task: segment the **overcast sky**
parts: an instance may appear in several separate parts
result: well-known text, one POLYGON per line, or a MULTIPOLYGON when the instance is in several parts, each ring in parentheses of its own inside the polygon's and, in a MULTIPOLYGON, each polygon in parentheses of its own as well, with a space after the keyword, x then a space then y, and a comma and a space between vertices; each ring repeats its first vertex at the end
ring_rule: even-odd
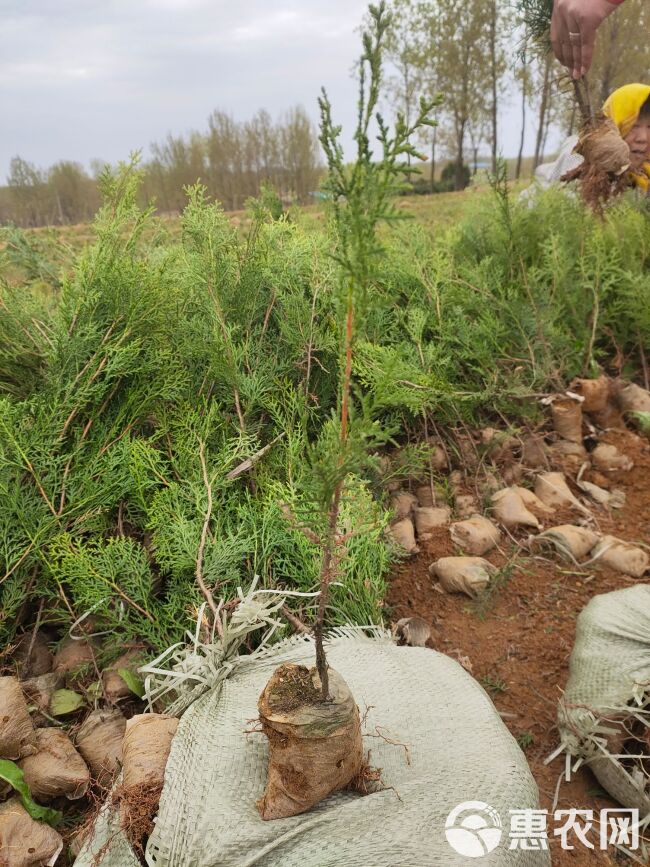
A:
MULTIPOLYGON (((267 108, 274 117, 299 102, 317 119, 316 99, 322 84, 328 89, 337 119, 349 128, 354 122, 355 85, 349 73, 361 46, 357 29, 368 2, 361 0, 100 0, 0 0, 0 178, 6 175, 10 158, 16 154, 43 167, 61 159, 74 159, 87 166, 93 158, 111 162, 126 158, 131 150, 144 148, 168 134, 206 128, 207 117, 216 107, 227 111, 240 121, 249 117, 259 108, 267 108)), ((502 148, 506 156, 517 152, 519 129, 515 106, 502 118, 502 148)))

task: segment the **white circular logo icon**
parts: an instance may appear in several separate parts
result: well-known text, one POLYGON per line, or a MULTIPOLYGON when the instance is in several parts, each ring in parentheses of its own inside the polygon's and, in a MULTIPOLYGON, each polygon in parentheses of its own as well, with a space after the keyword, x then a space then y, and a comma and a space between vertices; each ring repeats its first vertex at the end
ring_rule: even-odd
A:
POLYGON ((467 857, 476 858, 482 857, 491 852, 498 846, 502 835, 502 823, 498 812, 492 806, 480 801, 470 801, 461 803, 452 810, 448 816, 445 825, 445 832, 448 843, 458 853, 467 857))

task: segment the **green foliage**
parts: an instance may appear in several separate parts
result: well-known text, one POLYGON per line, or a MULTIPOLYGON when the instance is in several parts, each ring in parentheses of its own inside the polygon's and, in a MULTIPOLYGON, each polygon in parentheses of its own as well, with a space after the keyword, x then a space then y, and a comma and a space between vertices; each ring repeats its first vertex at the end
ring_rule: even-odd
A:
MULTIPOLYGON (((462 219, 433 238, 422 224, 392 220, 392 188, 401 175, 374 164, 360 136, 364 170, 345 168, 329 224, 319 231, 298 214, 289 221, 259 207, 250 233, 241 236, 199 187, 191 188, 179 236, 162 236, 151 213, 138 207, 139 174, 133 165, 103 177, 105 200, 94 227, 95 238, 64 273, 59 290, 46 297, 26 278, 23 284, 0 283, 0 642, 9 643, 22 619, 44 597, 43 622, 67 626, 87 612, 119 642, 141 639, 160 650, 183 638, 202 600, 195 578, 197 551, 209 501, 198 452, 202 444, 213 501, 204 554, 204 577, 215 593, 229 597, 258 573, 262 586, 314 591, 318 586, 320 548, 294 525, 324 530, 323 506, 344 476, 340 529, 346 540, 328 611, 329 623, 380 621, 389 559, 380 534, 385 516, 370 492, 378 473, 373 452, 388 441, 419 440, 424 418, 446 423, 481 424, 498 412, 517 421, 531 401, 523 399, 604 364, 620 348, 633 375, 640 346, 650 345, 650 213, 631 196, 597 219, 560 191, 548 191, 529 204, 514 199, 502 177, 489 197, 473 196, 462 219), (360 312, 355 321, 349 441, 340 467, 331 458, 339 453, 341 372, 344 364, 342 322, 350 291, 360 312), (229 479, 235 467, 273 443, 251 468, 229 479)), ((407 448, 403 477, 416 473, 423 456, 407 448)), ((489 594, 476 601, 478 616, 492 604, 489 594)), ((313 602, 292 602, 311 617, 313 602)))
POLYGON ((516 0, 516 9, 530 39, 544 51, 548 51, 550 47, 550 27, 553 8, 553 0, 516 0))

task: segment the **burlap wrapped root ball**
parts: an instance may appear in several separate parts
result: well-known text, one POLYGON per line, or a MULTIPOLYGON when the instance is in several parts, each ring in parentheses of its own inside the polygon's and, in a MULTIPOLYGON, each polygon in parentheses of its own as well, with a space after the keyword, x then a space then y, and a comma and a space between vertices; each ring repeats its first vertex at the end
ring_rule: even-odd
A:
POLYGON ((269 741, 269 763, 266 790, 256 805, 263 820, 284 818, 306 812, 329 795, 353 784, 361 773, 363 765, 363 750, 359 710, 345 681, 336 671, 329 669, 330 700, 322 700, 320 683, 316 670, 293 664, 285 664, 276 669, 259 698, 258 707, 262 730, 269 741))
POLYGON ((618 404, 625 413, 636 412, 650 413, 650 392, 647 390, 633 383, 628 383, 621 381, 616 384, 615 389, 618 404))
POLYGON ((583 420, 581 403, 577 400, 568 398, 561 398, 554 401, 551 406, 551 411, 554 429, 559 435, 563 439, 578 443, 582 443, 582 424, 583 420))
POLYGON ((439 580, 440 584, 445 591, 450 593, 461 592, 471 597, 475 597, 488 586, 490 581, 498 571, 496 567, 488 561, 481 557, 442 557, 429 566, 429 573, 431 577, 439 580))
POLYGON ((0 758, 14 760, 33 754, 37 751, 36 734, 19 681, 14 676, 0 677, 0 758))
POLYGON ((173 738, 178 726, 179 720, 166 714, 138 714, 127 721, 123 745, 123 783, 113 792, 113 804, 119 806, 121 826, 136 853, 142 854, 153 827, 154 819, 157 813, 164 780, 164 774, 173 738))
POLYGON ((67 637, 59 647, 53 659, 53 670, 65 675, 66 680, 70 683, 74 682, 76 676, 82 674, 93 666, 94 658, 94 649, 91 643, 85 640, 75 640, 67 637))
POLYGON ((650 563, 650 557, 644 549, 606 534, 599 542, 591 552, 592 559, 614 570, 631 576, 635 578, 642 578, 648 570, 650 563))
POLYGON ((498 545, 501 538, 501 533, 494 523, 487 518, 479 514, 474 514, 469 519, 452 524, 450 528, 450 535, 453 542, 462 550, 471 555, 483 555, 498 545))
POLYGON ((569 390, 583 397, 582 409, 600 429, 614 428, 625 428, 624 420, 616 399, 616 391, 613 381, 604 374, 596 379, 577 378, 571 382, 569 390))
POLYGON ((582 559, 595 547, 599 539, 597 534, 587 528, 574 525, 559 525, 545 531, 533 539, 533 546, 541 548, 549 547, 568 558, 575 561, 582 559))
POLYGON ((394 522, 385 530, 386 538, 395 548, 399 554, 403 554, 411 556, 419 552, 419 548, 416 541, 415 534, 415 527, 411 516, 394 522))
POLYGON ((21 680, 45 675, 52 670, 53 660, 45 635, 40 631, 35 634, 31 632, 25 634, 21 637, 13 654, 13 660, 17 667, 21 680))
POLYGON ((25 781, 34 797, 41 802, 47 802, 56 797, 64 796, 71 800, 81 798, 87 791, 90 781, 90 770, 65 732, 57 728, 42 728, 37 730, 36 735, 38 752, 22 760, 19 764, 23 772, 25 781))
POLYGON ((552 509, 559 509, 571 507, 583 512, 588 512, 570 490, 563 473, 557 472, 551 472, 538 475, 535 481, 535 494, 545 505, 552 509))
POLYGON ((416 508, 415 513, 415 526, 418 539, 425 541, 431 538, 435 530, 448 524, 451 517, 451 511, 449 507, 445 506, 425 506, 416 508))
POLYGON ((633 468, 634 464, 633 460, 627 455, 621 452, 616 446, 606 443, 599 443, 592 453, 591 458, 594 467, 599 471, 603 473, 610 474, 621 472, 628 472, 633 468))
POLYGON ((75 740, 77 748, 89 767, 93 777, 102 787, 109 787, 122 765, 123 757, 123 742, 127 721, 119 710, 96 710, 89 715, 78 730, 75 740))
POLYGON ((56 831, 45 823, 38 822, 31 818, 17 796, 4 803, 0 803, 0 866, 5 867, 53 867, 63 847, 63 840, 56 831))
POLYGON ((491 501, 491 513, 495 520, 507 529, 516 529, 523 526, 539 529, 540 525, 539 519, 527 508, 519 492, 513 488, 507 488, 493 494, 491 501))

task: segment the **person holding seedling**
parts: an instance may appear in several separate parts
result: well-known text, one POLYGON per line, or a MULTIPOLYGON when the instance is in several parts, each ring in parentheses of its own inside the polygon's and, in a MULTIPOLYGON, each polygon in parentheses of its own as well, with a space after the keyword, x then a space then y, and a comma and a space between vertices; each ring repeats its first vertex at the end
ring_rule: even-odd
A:
MULTIPOLYGON (((536 185, 544 188, 558 183, 579 180, 583 199, 598 212, 607 200, 633 187, 643 195, 650 193, 650 84, 630 83, 615 90, 603 105, 600 119, 584 126, 579 135, 570 136, 563 144, 555 161, 538 167, 535 172, 536 185)), ((529 189, 524 195, 529 199, 534 193, 529 189)))
POLYGON ((554 0, 551 24, 551 41, 555 55, 560 62, 570 70, 574 79, 579 79, 587 73, 591 65, 594 49, 597 29, 624 0, 554 0))

